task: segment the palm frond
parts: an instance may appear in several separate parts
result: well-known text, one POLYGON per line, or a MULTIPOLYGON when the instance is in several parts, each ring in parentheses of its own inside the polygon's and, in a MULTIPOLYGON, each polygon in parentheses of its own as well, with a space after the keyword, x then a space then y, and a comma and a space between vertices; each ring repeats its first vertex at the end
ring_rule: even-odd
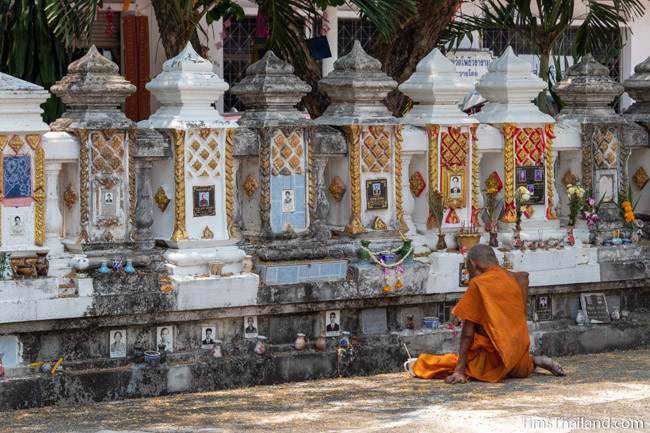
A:
POLYGON ((305 42, 305 29, 308 24, 312 24, 319 15, 319 11, 313 2, 308 0, 264 0, 259 5, 259 13, 267 19, 269 34, 267 42, 267 47, 272 50, 279 56, 292 63, 297 70, 305 71, 309 60, 305 42))
MULTIPOLYGON (((583 23, 578 27, 574 49, 574 54, 581 56, 587 53, 593 53, 611 48, 612 42, 611 36, 613 32, 621 31, 625 32, 629 31, 627 27, 629 21, 641 16, 645 11, 645 3, 641 0, 624 0, 602 1, 590 0, 586 2, 587 12, 583 18, 583 23)), ((615 48, 620 49, 620 45, 615 48)))
POLYGON ((417 11, 415 0, 350 0, 349 2, 358 8, 363 16, 374 25, 382 36, 386 39, 390 37, 390 35, 399 30, 401 22, 417 11))
POLYGON ((92 34, 92 29, 97 13, 97 8, 102 6, 104 0, 46 0, 45 12, 47 20, 52 31, 57 38, 64 44, 66 48, 73 49, 87 45, 90 41, 92 34))

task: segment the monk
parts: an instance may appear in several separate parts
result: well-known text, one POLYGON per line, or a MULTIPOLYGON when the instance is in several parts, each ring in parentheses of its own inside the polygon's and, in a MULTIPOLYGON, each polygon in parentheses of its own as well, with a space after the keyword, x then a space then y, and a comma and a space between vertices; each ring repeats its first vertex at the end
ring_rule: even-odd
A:
POLYGON ((451 312, 463 321, 458 354, 453 353, 441 355, 421 354, 410 368, 414 376, 425 379, 440 378, 451 384, 464 383, 471 379, 489 382, 498 382, 507 377, 526 378, 538 367, 545 369, 557 376, 565 376, 565 371, 558 363, 546 356, 532 356, 529 352, 529 338, 527 326, 526 307, 528 280, 528 273, 512 273, 500 267, 496 256, 492 248, 486 245, 476 245, 468 252, 467 263, 470 278, 469 285, 465 294, 451 312))

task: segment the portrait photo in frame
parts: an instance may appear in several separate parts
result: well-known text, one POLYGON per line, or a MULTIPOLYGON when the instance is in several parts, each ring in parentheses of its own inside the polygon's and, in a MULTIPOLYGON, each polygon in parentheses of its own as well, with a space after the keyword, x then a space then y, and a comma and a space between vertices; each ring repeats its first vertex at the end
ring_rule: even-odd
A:
POLYGON ((215 216, 215 185, 209 185, 207 186, 193 186, 193 217, 210 216, 215 216))
POLYGON ((596 181, 594 185, 595 195, 596 202, 610 203, 618 200, 617 181, 617 173, 616 169, 609 169, 605 170, 596 170, 596 181))
POLYGON ((445 206, 454 209, 458 209, 466 207, 466 194, 467 172, 465 167, 442 167, 442 192, 445 206))

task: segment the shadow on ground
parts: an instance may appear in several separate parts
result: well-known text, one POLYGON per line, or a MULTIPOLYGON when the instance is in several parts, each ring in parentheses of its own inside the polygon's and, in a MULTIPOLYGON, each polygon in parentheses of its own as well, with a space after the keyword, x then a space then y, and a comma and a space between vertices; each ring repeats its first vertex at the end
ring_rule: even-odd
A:
POLYGON ((0 413, 0 433, 57 433, 138 432, 177 433, 266 432, 455 432, 472 433, 501 432, 583 432, 650 431, 650 349, 622 352, 573 356, 560 359, 569 375, 563 379, 537 372, 527 379, 511 379, 499 384, 474 383, 452 386, 439 381, 425 381, 408 378, 405 374, 390 374, 367 377, 334 379, 270 386, 104 403, 75 407, 52 407, 0 413))

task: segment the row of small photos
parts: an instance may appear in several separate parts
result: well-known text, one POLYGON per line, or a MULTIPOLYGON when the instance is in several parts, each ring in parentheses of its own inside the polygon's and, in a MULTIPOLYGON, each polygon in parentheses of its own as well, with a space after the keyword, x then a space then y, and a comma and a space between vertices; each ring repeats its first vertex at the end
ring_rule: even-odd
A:
MULTIPOLYGON (((127 354, 126 339, 127 329, 118 329, 109 331, 109 346, 110 358, 126 358, 127 354)), ((156 342, 157 348, 164 345, 166 352, 174 352, 174 325, 164 325, 156 328, 156 342)), ((333 337, 340 335, 340 310, 332 310, 326 312, 326 316, 327 324, 325 328, 326 336, 333 337)), ((201 330, 201 349, 212 349, 216 341, 215 337, 216 333, 216 326, 203 326, 201 330)), ((243 322, 243 329, 244 337, 250 339, 258 337, 258 331, 257 316, 245 316, 243 322)))

